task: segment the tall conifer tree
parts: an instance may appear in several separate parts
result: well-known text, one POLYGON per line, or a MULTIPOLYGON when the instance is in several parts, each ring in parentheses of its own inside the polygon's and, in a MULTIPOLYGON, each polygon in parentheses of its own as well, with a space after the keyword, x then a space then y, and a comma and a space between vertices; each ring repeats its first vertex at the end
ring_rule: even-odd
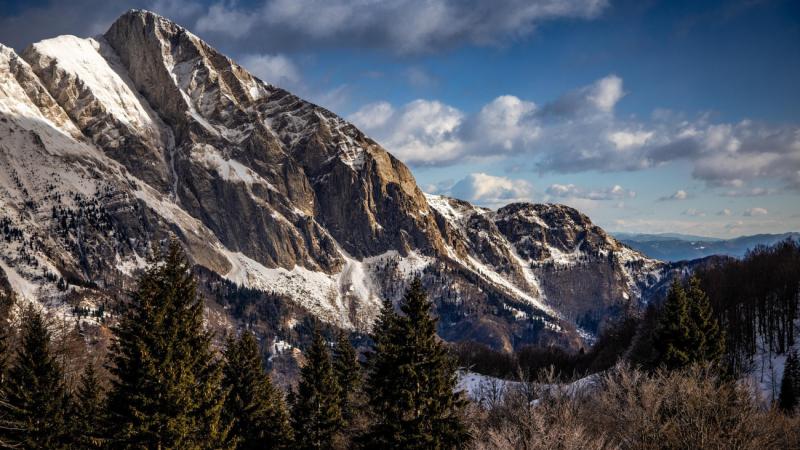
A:
POLYGON ((340 388, 340 403, 343 419, 346 426, 350 426, 356 414, 357 403, 362 386, 362 375, 357 353, 345 332, 340 332, 333 353, 333 365, 336 378, 340 388))
POLYGON ((685 288, 678 280, 674 280, 662 309, 654 335, 654 344, 659 354, 659 364, 668 369, 678 369, 698 362, 719 363, 724 355, 724 337, 714 316, 709 299, 701 288, 699 279, 693 276, 685 288))
POLYGON ((74 399, 72 403, 72 409, 69 419, 72 436, 71 441, 73 446, 81 448, 101 448, 101 430, 97 423, 102 421, 104 412, 103 403, 103 394, 94 364, 89 363, 82 374, 79 385, 74 395, 74 399))
POLYGON ((281 392, 274 387, 269 377, 264 371, 263 364, 255 336, 249 332, 245 332, 237 339, 229 338, 225 354, 224 375, 223 384, 228 391, 224 409, 225 420, 231 424, 231 438, 236 441, 236 449, 290 449, 292 438, 292 431, 286 406, 281 392))
POLYGON ((292 407, 292 421, 295 437, 295 448, 303 450, 308 449, 318 450, 335 448, 337 443, 341 439, 340 433, 343 427, 340 403, 340 389, 334 372, 329 349, 317 327, 315 327, 312 344, 307 352, 306 361, 301 370, 301 378, 296 392, 293 396, 292 407))
POLYGON ((5 381, 3 390, 6 401, 0 403, 0 417, 5 425, 0 431, 0 441, 11 443, 23 448, 42 448, 53 449, 66 448, 68 441, 68 432, 65 417, 69 404, 64 382, 63 370, 51 350, 51 334, 42 315, 31 307, 24 311, 21 332, 21 343, 16 353, 14 362, 5 381))
POLYGON ((110 442, 114 448, 171 448, 194 449, 227 447, 227 429, 222 425, 221 414, 225 396, 221 388, 221 368, 215 359, 210 347, 211 334, 203 329, 203 304, 196 294, 195 282, 179 245, 173 242, 167 254, 163 255, 146 270, 130 303, 118 326, 114 328, 115 340, 112 350, 112 386, 108 398, 110 442))
POLYGON ((414 279, 404 298, 400 315, 393 311, 391 303, 386 302, 374 330, 375 349, 370 359, 367 389, 374 423, 362 439, 365 447, 379 449, 449 449, 463 447, 468 432, 460 417, 465 403, 461 394, 454 392, 457 381, 455 363, 436 334, 436 320, 431 315, 432 306, 423 289, 419 279, 414 279))
POLYGON ((699 278, 692 276, 686 292, 689 305, 689 316, 691 323, 691 335, 692 339, 691 350, 691 359, 695 361, 704 361, 716 364, 723 358, 725 349, 724 336, 720 329, 717 321, 713 314, 713 310, 708 297, 701 287, 699 278))
POLYGON ((659 352, 659 363, 669 369, 676 369, 686 366, 691 360, 690 353, 692 345, 692 332, 690 324, 688 299, 681 283, 676 279, 672 284, 663 306, 654 337, 654 344, 659 352))

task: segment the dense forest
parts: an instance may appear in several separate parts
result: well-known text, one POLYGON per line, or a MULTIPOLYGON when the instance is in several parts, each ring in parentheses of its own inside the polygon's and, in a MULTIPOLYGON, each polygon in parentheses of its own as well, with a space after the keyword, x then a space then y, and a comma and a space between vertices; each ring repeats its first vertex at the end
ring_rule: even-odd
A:
POLYGON ((15 305, 12 296, 0 299, 0 448, 325 449, 389 449, 800 448, 800 371, 795 342, 800 286, 800 246, 788 241, 771 248, 757 248, 741 260, 730 260, 673 282, 665 298, 605 326, 592 347, 572 353, 555 348, 524 348, 513 354, 501 353, 477 344, 448 345, 437 336, 433 304, 418 279, 412 282, 399 305, 386 301, 369 339, 342 333, 309 320, 303 324, 306 337, 297 341, 304 350, 295 383, 285 391, 274 382, 260 337, 281 327, 279 320, 263 322, 253 308, 267 309, 267 316, 284 316, 282 301, 268 301, 271 296, 225 283, 204 286, 175 244, 151 264, 117 314, 111 349, 90 357, 82 347, 81 329, 60 326, 32 306, 15 305), (238 333, 225 337, 221 347, 204 327, 202 297, 211 291, 244 317, 252 317, 238 333), (755 357, 764 351, 787 359, 776 402, 764 401, 756 387, 743 381, 755 357), (459 370, 490 375, 471 392, 458 391, 459 370))
POLYGON ((770 247, 758 247, 751 251, 741 260, 730 260, 724 264, 698 272, 702 287, 711 300, 716 316, 726 333, 727 358, 732 370, 738 374, 747 371, 753 363, 753 357, 759 353, 783 354, 796 343, 797 322, 800 303, 800 242, 790 239, 770 247))

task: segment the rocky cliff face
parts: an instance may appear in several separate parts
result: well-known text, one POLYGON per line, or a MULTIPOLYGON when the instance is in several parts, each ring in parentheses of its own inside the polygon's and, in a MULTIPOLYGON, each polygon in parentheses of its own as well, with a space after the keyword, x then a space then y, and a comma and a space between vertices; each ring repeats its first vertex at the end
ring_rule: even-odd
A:
MULTIPOLYGON (((256 78, 184 28, 148 11, 133 10, 120 17, 102 37, 91 39, 63 36, 35 43, 21 54, 0 46, 0 268, 18 296, 70 312, 69 302, 97 307, 129 285, 154 244, 174 236, 184 244, 191 259, 214 276, 288 298, 309 313, 340 327, 367 329, 378 312, 381 297, 398 298, 410 276, 421 275, 441 314, 440 333, 449 340, 475 339, 506 350, 526 343, 555 342, 570 346, 583 345, 605 318, 641 298, 641 293, 660 279, 663 266, 618 243, 579 212, 561 205, 512 204, 493 212, 456 199, 423 195, 407 167, 349 123, 334 114, 256 78), (65 291, 61 278, 74 286, 65 291)), ((238 317, 212 305, 224 326, 237 326, 238 317)))

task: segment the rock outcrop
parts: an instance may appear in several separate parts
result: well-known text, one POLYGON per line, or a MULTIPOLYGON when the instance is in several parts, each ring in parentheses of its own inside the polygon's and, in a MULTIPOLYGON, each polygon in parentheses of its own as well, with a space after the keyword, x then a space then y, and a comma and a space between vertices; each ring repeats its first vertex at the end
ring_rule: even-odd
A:
MULTIPOLYGON (((288 298, 311 314, 344 328, 367 329, 378 313, 381 298, 398 298, 410 276, 421 275, 438 305, 441 335, 450 340, 475 339, 506 350, 526 343, 548 342, 577 347, 592 336, 600 323, 642 297, 642 292, 661 278, 662 265, 618 243, 578 211, 561 205, 512 204, 493 212, 459 200, 422 194, 409 169, 374 141, 335 114, 262 81, 182 27, 149 11, 133 10, 120 17, 103 36, 92 39, 62 36, 33 44, 19 56, 10 48, 0 47, 0 239, 2 269, 17 295, 68 311, 65 299, 112 299, 129 286, 154 244, 175 236, 182 241, 192 261, 216 277, 288 298), (79 288, 63 289, 62 279, 79 288)), ((218 322, 236 326, 238 318, 218 308, 210 308, 227 318, 218 322)))

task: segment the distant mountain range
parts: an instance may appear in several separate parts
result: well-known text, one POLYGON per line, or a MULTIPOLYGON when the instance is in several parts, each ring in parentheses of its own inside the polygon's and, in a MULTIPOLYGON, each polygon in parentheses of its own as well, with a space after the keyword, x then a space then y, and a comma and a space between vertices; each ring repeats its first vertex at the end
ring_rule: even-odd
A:
POLYGON ((780 234, 760 234, 729 239, 723 239, 672 233, 654 234, 614 233, 615 237, 625 244, 649 257, 665 261, 676 261, 697 259, 713 255, 725 255, 735 257, 742 257, 749 250, 760 245, 771 245, 787 239, 800 240, 800 232, 789 232, 780 234))

